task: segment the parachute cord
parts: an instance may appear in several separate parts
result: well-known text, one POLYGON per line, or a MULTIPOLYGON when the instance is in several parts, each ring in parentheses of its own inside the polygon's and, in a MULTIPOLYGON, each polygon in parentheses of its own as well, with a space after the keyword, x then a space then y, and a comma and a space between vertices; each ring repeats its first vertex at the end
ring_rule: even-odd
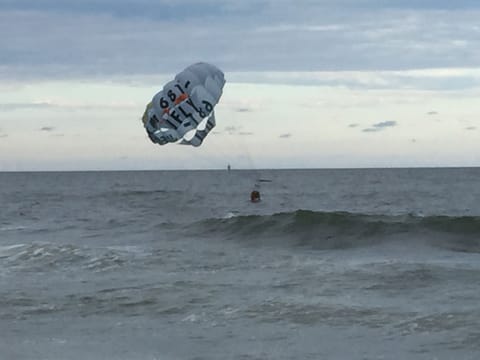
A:
POLYGON ((252 171, 254 182, 253 188, 256 189, 260 189, 260 183, 261 185, 260 178, 261 180, 260 171, 255 164, 253 157, 249 151, 249 147, 246 140, 241 136, 239 136, 243 139, 239 139, 236 143, 240 145, 241 151, 243 153, 245 158, 247 162, 247 166, 248 170, 252 171))

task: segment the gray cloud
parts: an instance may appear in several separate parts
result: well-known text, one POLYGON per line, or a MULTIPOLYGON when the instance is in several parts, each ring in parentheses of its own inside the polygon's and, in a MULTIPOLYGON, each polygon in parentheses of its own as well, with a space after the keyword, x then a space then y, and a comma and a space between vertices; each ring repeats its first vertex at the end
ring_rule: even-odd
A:
POLYGON ((464 129, 468 131, 470 131, 478 129, 474 126, 469 126, 464 129))
POLYGON ((291 133, 287 133, 279 135, 279 138, 286 139, 290 138, 292 135, 291 133))
MULTIPOLYGON (((241 2, 228 0, 178 0, 174 2, 147 0, 94 1, 48 0, 3 0, 0 5, 0 24, 2 57, 0 61, 0 77, 14 79, 69 77, 73 78, 84 77, 153 74, 174 72, 199 59, 214 62, 227 72, 242 71, 282 71, 397 70, 417 68, 476 67, 480 56, 480 28, 478 24, 480 5, 472 1, 392 1, 368 0, 344 0, 340 2, 303 0, 296 1, 246 0, 241 2), (161 69, 157 59, 162 59, 161 69), (153 38, 157 46, 151 46, 153 38)), ((445 82, 441 86, 472 87, 471 78, 465 77, 452 82, 445 82)))
POLYGON ((0 134, 0 138, 4 138, 8 137, 8 134, 0 134))
POLYGON ((248 108, 238 108, 234 110, 237 112, 240 113, 252 112, 252 109, 248 108))
POLYGON ((383 122, 377 123, 373 125, 372 126, 376 128, 379 128, 392 127, 397 125, 396 121, 385 121, 383 122))
POLYGON ((55 109, 78 110, 107 110, 111 109, 115 110, 120 109, 126 109, 135 108, 135 105, 131 104, 106 104, 89 104, 75 103, 67 104, 69 103, 61 104, 63 103, 37 102, 31 102, 29 103, 6 103, 0 104, 0 110, 5 112, 9 111, 38 109, 55 109))
MULTIPOLYGON (((222 14, 223 16, 227 16, 236 10, 238 11, 241 7, 234 7, 232 2, 228 1, 202 0, 177 0, 173 2, 169 0, 159 0, 155 1, 149 0, 104 0, 100 1, 90 0, 85 0, 81 2, 69 0, 3 0, 0 4, 0 10, 7 11, 11 11, 27 9, 38 12, 52 12, 64 14, 100 14, 124 18, 136 18, 141 17, 163 21, 168 20, 196 18, 222 14)), ((246 6, 254 6, 253 2, 246 1, 246 6)))
POLYGON ((397 126, 397 122, 395 121, 383 121, 385 122, 381 122, 374 124, 369 128, 364 129, 361 131, 366 132, 376 132, 381 131, 387 128, 397 126))
POLYGON ((226 128, 225 126, 225 131, 231 133, 235 132, 237 131, 237 127, 233 126, 227 126, 226 128))
POLYGON ((55 128, 51 126, 45 126, 39 129, 41 131, 50 132, 54 130, 55 128))
POLYGON ((440 91, 445 90, 452 91, 480 88, 480 69, 471 68, 459 69, 435 69, 388 71, 367 70, 357 71, 320 71, 304 72, 300 71, 284 72, 256 72, 228 73, 229 81, 247 83, 254 82, 274 84, 289 84, 336 87, 340 86, 358 90, 365 89, 383 89, 406 90, 419 89, 433 91, 440 91))
POLYGON ((55 107, 50 104, 41 102, 42 103, 6 103, 0 104, 0 111, 12 111, 26 109, 43 109, 55 107))
POLYGON ((382 129, 374 128, 366 128, 361 131, 363 132, 377 132, 381 130, 382 129))
POLYGON ((438 115, 438 112, 434 111, 430 111, 426 114, 429 115, 438 115))
POLYGON ((226 127, 225 128, 225 132, 226 132, 230 135, 248 136, 253 135, 253 132, 245 131, 243 131, 241 126, 228 126, 226 127))
POLYGON ((351 123, 353 124, 349 124, 348 127, 351 128, 355 128, 359 126, 359 124, 357 123, 351 123))
POLYGON ((216 17, 220 15, 231 18, 248 15, 259 17, 271 16, 275 19, 287 19, 289 15, 316 13, 327 10, 334 13, 339 12, 338 9, 349 9, 352 13, 360 10, 375 11, 388 9, 401 10, 429 11, 434 10, 474 10, 479 8, 480 4, 475 0, 460 0, 453 2, 445 0, 383 0, 324 0, 320 1, 300 0, 293 2, 285 0, 244 0, 240 2, 233 0, 177 0, 173 2, 169 0, 102 0, 101 2, 93 0, 85 0, 81 2, 73 0, 3 0, 0 4, 0 10, 9 11, 28 9, 32 11, 44 11, 68 14, 106 14, 116 17, 136 18, 141 17, 154 19, 162 21, 167 19, 216 17))

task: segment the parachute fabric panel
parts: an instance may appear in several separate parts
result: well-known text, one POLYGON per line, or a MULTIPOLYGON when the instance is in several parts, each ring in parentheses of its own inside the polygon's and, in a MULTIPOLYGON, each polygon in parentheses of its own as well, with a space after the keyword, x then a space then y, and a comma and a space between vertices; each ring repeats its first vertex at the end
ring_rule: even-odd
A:
POLYGON ((186 145, 199 146, 215 125, 214 108, 218 103, 222 94, 225 81, 224 73, 213 65, 205 63, 197 63, 188 67, 175 76, 173 80, 164 85, 163 89, 153 96, 152 100, 147 106, 142 119, 145 128, 150 139, 160 145, 175 142, 186 145), (190 138, 185 135, 195 134, 190 138))
POLYGON ((190 140, 183 139, 181 143, 179 144, 186 145, 192 145, 196 147, 201 145, 204 139, 210 131, 216 126, 215 116, 213 112, 212 114, 208 119, 205 126, 205 129, 201 130, 197 130, 194 135, 190 140))

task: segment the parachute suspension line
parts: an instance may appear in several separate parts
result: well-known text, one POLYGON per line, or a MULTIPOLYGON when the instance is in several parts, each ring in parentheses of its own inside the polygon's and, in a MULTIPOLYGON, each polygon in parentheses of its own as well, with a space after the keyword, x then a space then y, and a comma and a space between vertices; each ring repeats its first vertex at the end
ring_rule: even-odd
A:
POLYGON ((235 141, 239 146, 241 153, 243 154, 246 161, 246 166, 249 171, 249 176, 252 176, 253 188, 259 190, 261 182, 260 181, 261 177, 260 175, 260 171, 256 165, 252 155, 249 149, 248 141, 242 136, 237 136, 237 141, 235 141))

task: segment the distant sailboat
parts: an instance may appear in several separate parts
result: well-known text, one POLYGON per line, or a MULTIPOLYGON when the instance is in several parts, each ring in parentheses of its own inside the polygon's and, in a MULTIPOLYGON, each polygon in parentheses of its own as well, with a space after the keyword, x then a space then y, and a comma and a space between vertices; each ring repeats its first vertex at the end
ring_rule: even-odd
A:
POLYGON ((230 171, 231 169, 231 167, 229 163, 227 166, 227 171, 230 171))

